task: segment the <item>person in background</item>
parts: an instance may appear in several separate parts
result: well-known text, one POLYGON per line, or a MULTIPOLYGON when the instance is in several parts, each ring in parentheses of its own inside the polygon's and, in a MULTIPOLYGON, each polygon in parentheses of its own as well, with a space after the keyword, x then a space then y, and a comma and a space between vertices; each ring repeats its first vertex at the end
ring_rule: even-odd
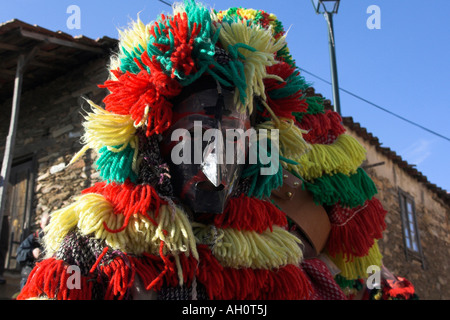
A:
POLYGON ((17 254, 16 260, 22 268, 21 273, 21 278, 20 289, 22 289, 26 283, 29 275, 33 268, 36 262, 41 258, 43 250, 42 243, 42 238, 44 234, 44 228, 49 222, 50 217, 48 213, 44 213, 41 218, 40 224, 40 228, 33 233, 28 236, 20 245, 18 249, 17 254))

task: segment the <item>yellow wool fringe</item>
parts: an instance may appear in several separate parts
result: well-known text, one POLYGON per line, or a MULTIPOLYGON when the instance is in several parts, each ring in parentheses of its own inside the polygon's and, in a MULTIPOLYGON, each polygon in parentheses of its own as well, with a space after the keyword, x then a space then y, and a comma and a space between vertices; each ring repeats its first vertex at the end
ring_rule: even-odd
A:
POLYGON ((266 67, 278 63, 275 59, 275 53, 281 49, 286 45, 285 35, 276 41, 272 36, 272 31, 254 25, 248 26, 246 20, 229 24, 224 22, 219 36, 219 40, 225 49, 231 50, 229 46, 233 46, 237 44, 244 44, 249 46, 257 51, 253 51, 243 48, 237 50, 246 58, 243 60, 245 79, 247 85, 246 92, 246 101, 244 106, 241 102, 239 90, 236 90, 235 97, 235 102, 241 112, 248 110, 251 115, 253 108, 253 96, 259 96, 266 101, 265 88, 263 79, 267 77, 266 67))
MULTIPOLYGON (((270 130, 279 129, 279 154, 285 158, 293 160, 298 159, 307 152, 312 147, 303 138, 302 134, 306 132, 295 125, 293 119, 280 119, 274 118, 274 120, 268 121, 257 125, 255 129, 265 129, 270 130)), ((270 137, 269 133, 267 137, 270 137)))
POLYGON ((121 56, 125 55, 124 49, 130 53, 140 46, 143 48, 147 48, 147 45, 149 41, 149 35, 150 37, 149 28, 151 27, 151 23, 146 25, 142 22, 138 16, 137 20, 131 22, 127 29, 122 30, 118 30, 120 40, 119 45, 120 54, 112 54, 111 57, 108 68, 109 72, 109 79, 117 81, 117 77, 110 71, 120 69, 121 63, 121 56))
POLYGON ((328 256, 341 271, 340 275, 348 280, 365 279, 370 275, 367 272, 367 268, 373 265, 381 267, 382 263, 382 256, 379 249, 377 241, 375 241, 374 245, 370 249, 367 256, 361 257, 354 257, 351 261, 347 261, 342 254, 338 254, 334 257, 328 256))
POLYGON ((127 29, 122 30, 118 30, 119 34, 120 44, 120 51, 124 49, 128 52, 132 52, 135 48, 139 48, 140 45, 143 48, 147 48, 148 43, 150 39, 150 32, 151 24, 145 24, 140 20, 139 15, 136 21, 132 21, 127 29))
POLYGON ((321 144, 312 144, 308 152, 304 154, 299 158, 290 159, 297 162, 299 165, 294 165, 282 162, 285 169, 295 171, 303 178, 307 180, 312 180, 319 178, 325 174, 332 175, 338 173, 349 175, 354 174, 358 168, 366 158, 366 151, 362 145, 354 138, 346 134, 343 134, 338 137, 334 143, 329 145, 321 144))
MULTIPOLYGON (((257 13, 258 15, 258 11, 254 9, 238 8, 236 12, 239 16, 244 17, 248 20, 255 20, 257 13)), ((274 29, 277 25, 276 22, 277 18, 275 14, 270 13, 269 16, 269 24, 271 27, 272 32, 274 35, 274 29)), ((212 14, 212 19, 215 21, 221 21, 227 13, 229 11, 227 10, 223 11, 221 11, 216 14, 212 14)))
POLYGON ((240 230, 232 228, 219 229, 212 226, 194 223, 194 232, 199 242, 212 245, 212 252, 223 267, 240 268, 267 269, 277 268, 289 264, 299 265, 303 257, 301 246, 301 240, 281 227, 275 226, 271 232, 268 228, 264 233, 259 233, 254 231, 240 230), (216 236, 211 243, 211 233, 215 233, 216 236))
POLYGON ((132 119, 129 115, 122 115, 111 113, 89 100, 87 101, 91 106, 93 112, 86 115, 83 125, 85 130, 82 141, 85 145, 73 158, 69 164, 69 165, 75 162, 80 157, 90 148, 97 150, 101 149, 104 146, 108 146, 108 150, 115 152, 119 152, 125 149, 131 141, 132 147, 137 148, 135 132, 137 132, 132 119), (116 149, 114 146, 122 146, 116 149))
POLYGON ((128 225, 123 231, 116 233, 110 233, 102 226, 105 221, 108 228, 114 230, 120 228, 124 221, 124 215, 114 213, 112 204, 101 195, 95 194, 87 194, 78 198, 72 205, 54 212, 50 223, 46 229, 45 242, 47 255, 50 256, 57 251, 64 237, 71 231, 78 227, 80 233, 84 235, 91 235, 98 239, 103 240, 112 248, 125 252, 138 255, 146 252, 158 255, 161 241, 165 242, 165 251, 175 255, 180 253, 191 254, 198 260, 198 254, 192 229, 188 218, 180 208, 162 204, 156 219, 152 213, 148 214, 157 222, 156 226, 144 216, 136 214, 131 217, 128 225))

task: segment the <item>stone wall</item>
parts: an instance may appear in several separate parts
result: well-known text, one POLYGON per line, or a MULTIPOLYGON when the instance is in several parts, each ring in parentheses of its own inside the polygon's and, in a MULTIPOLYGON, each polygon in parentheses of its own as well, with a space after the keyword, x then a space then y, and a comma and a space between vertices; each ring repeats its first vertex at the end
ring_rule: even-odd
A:
MULTIPOLYGON (((22 94, 19 119, 14 150, 14 158, 27 157, 34 157, 36 164, 36 174, 32 217, 33 215, 32 229, 37 227, 40 215, 45 212, 51 212, 72 202, 74 196, 79 195, 82 190, 97 181, 98 176, 93 167, 95 159, 95 152, 88 151, 81 159, 69 167, 65 168, 72 158, 81 148, 80 139, 82 132, 83 109, 88 111, 88 105, 82 97, 86 97, 100 104, 106 93, 105 89, 98 88, 97 84, 103 83, 107 77, 106 60, 99 59, 74 70, 70 70, 63 76, 50 83, 44 84, 22 94)), ((8 111, 0 114, 0 151, 2 159, 10 121, 11 98, 1 105, 2 110, 8 111)))
POLYGON ((396 165, 393 161, 377 151, 375 147, 347 128, 349 133, 359 140, 367 150, 367 165, 384 162, 384 164, 370 168, 366 170, 374 181, 379 191, 376 196, 388 212, 386 219, 387 227, 383 239, 378 242, 383 256, 383 264, 394 273, 410 280, 414 285, 419 298, 425 300, 431 299, 435 300, 450 299, 450 277, 449 273, 450 257, 450 241, 449 224, 450 208, 445 203, 423 184, 416 180, 396 165), (423 261, 406 255, 402 229, 401 214, 398 192, 399 188, 414 197, 417 224, 423 253, 423 261))

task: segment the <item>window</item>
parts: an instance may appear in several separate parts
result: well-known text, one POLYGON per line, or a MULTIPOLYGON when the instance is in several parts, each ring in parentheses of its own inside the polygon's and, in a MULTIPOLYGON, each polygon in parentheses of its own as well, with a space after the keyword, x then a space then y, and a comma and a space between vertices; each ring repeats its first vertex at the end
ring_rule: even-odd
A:
POLYGON ((408 260, 409 257, 416 258, 423 262, 423 256, 421 247, 420 242, 419 231, 417 225, 415 207, 414 199, 411 195, 400 189, 399 190, 399 199, 401 212, 403 235, 404 236, 405 252, 408 260))

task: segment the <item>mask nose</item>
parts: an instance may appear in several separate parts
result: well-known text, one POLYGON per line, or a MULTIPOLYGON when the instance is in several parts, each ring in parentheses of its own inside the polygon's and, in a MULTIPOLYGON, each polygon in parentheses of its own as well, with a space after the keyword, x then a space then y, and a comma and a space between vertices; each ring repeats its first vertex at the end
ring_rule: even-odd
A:
POLYGON ((225 151, 223 147, 223 140, 216 137, 212 137, 205 148, 203 152, 203 161, 201 165, 201 169, 203 173, 212 185, 216 188, 221 187, 219 186, 225 187, 227 182, 225 178, 227 174, 226 166, 224 163, 225 151))

